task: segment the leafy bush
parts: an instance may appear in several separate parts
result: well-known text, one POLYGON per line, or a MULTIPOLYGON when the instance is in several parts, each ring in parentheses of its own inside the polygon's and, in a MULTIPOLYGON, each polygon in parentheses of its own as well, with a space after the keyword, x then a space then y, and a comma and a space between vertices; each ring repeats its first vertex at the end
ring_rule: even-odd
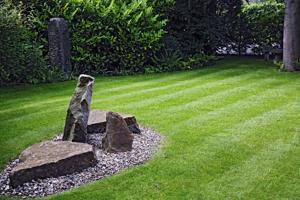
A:
POLYGON ((151 66, 147 66, 145 70, 146 73, 152 73, 168 71, 174 71, 185 70, 196 69, 204 66, 207 65, 212 62, 215 61, 215 57, 202 54, 197 54, 186 56, 182 56, 179 51, 167 50, 163 50, 165 51, 161 51, 158 55, 154 55, 152 58, 152 62, 151 66))
POLYGON ((12 5, 9 1, 5 1, 0 4, 0 36, 0 85, 3 85, 11 83, 34 83, 47 80, 47 67, 43 58, 42 53, 39 47, 36 43, 32 41, 33 36, 31 32, 27 28, 20 10, 19 7, 12 6, 12 5))
POLYGON ((183 59, 183 58, 178 51, 163 50, 157 55, 153 55, 153 57, 151 59, 152 62, 151 65, 146 68, 146 73, 160 72, 167 71, 172 71, 179 70, 181 66, 183 59))
MULTIPOLYGON (((241 13, 242 0, 218 0, 210 1, 188 0, 176 0, 175 6, 171 7, 168 13, 170 21, 168 25, 168 29, 169 36, 176 40, 179 47, 174 50, 181 51, 184 55, 203 54, 214 54, 216 49, 221 45, 230 43, 233 37, 235 39, 239 21, 238 15, 241 13)), ((170 40, 166 40, 167 47, 173 48, 175 43, 170 40)))
POLYGON ((147 57, 160 48, 160 41, 165 32, 164 28, 166 24, 166 20, 162 19, 159 14, 155 14, 152 5, 146 0, 133 0, 129 1, 117 0, 54 0, 52 1, 44 1, 42 5, 38 9, 34 9, 31 15, 32 30, 36 30, 44 45, 45 54, 47 51, 47 24, 50 18, 55 17, 63 17, 68 22, 72 43, 72 56, 73 72, 78 73, 103 74, 119 74, 138 73, 144 71, 143 67, 147 62, 147 57))
POLYGON ((255 44, 260 47, 259 52, 263 48, 269 47, 275 45, 282 46, 283 33, 284 11, 284 3, 258 3, 256 4, 252 4, 244 6, 243 11, 243 16, 247 25, 247 30, 244 30, 244 35, 250 35, 251 40, 247 40, 248 44, 255 44))

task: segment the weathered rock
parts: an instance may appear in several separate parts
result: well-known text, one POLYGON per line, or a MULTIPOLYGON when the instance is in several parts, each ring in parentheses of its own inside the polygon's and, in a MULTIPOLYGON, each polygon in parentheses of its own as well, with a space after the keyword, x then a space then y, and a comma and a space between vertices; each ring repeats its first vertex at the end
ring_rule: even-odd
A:
POLYGON ((21 185, 26 182, 37 179, 53 177, 69 174, 80 171, 86 168, 96 165, 96 156, 92 145, 79 143, 67 141, 48 141, 46 142, 38 143, 24 150, 20 157, 21 162, 14 168, 12 170, 9 176, 10 180, 10 185, 14 187, 21 185))
MULTIPOLYGON (((91 134, 96 133, 104 133, 106 130, 106 115, 107 111, 97 110, 92 110, 90 113, 88 121, 87 132, 91 134)), ((141 132, 137 123, 136 118, 132 115, 125 114, 121 114, 119 113, 125 121, 130 131, 135 134, 140 134, 141 132)))
MULTIPOLYGON (((135 134, 141 134, 141 131, 138 124, 137 123, 133 123, 129 125, 128 124, 127 122, 126 122, 130 131, 135 134)), ((134 119, 135 121, 135 118, 134 119)))
POLYGON ((69 75, 71 71, 71 53, 70 48, 71 50, 70 39, 68 29, 66 21, 62 18, 51 18, 48 25, 48 29, 49 51, 49 55, 50 65, 53 67, 58 67, 67 74, 69 75))
POLYGON ((79 76, 77 86, 74 92, 68 108, 67 113, 64 131, 63 140, 67 140, 75 142, 79 142, 86 143, 87 127, 88 122, 92 93, 92 89, 94 78, 88 75, 83 74, 79 76))
POLYGON ((106 130, 106 134, 102 141, 102 145, 103 149, 109 152, 120 152, 131 151, 132 149, 133 138, 134 138, 132 133, 128 128, 126 123, 122 116, 117 113, 112 112, 108 112, 106 116, 107 123, 106 130))

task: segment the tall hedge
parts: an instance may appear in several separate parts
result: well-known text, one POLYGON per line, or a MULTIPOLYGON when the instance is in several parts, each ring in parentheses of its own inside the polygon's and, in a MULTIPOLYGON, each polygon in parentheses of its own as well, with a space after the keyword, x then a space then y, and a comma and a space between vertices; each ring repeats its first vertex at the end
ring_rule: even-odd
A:
POLYGON ((40 6, 35 6, 31 13, 32 30, 37 31, 40 38, 44 45, 45 54, 47 51, 47 23, 51 17, 62 17, 66 19, 69 27, 72 43, 72 56, 73 72, 78 73, 103 74, 124 74, 142 72, 147 61, 147 57, 160 48, 160 40, 165 33, 164 28, 166 24, 166 20, 154 12, 153 3, 146 0, 132 0, 128 1, 118 0, 54 0, 52 1, 43 1, 40 6))
POLYGON ((260 52, 262 48, 265 48, 276 45, 282 48, 283 34, 284 12, 284 3, 272 3, 259 3, 247 5, 244 6, 242 12, 243 17, 247 25, 247 29, 243 29, 244 35, 248 35, 249 40, 247 42, 251 44, 255 44, 259 46, 258 52, 260 52))
POLYGON ((0 49, 0 85, 5 85, 13 83, 34 83, 48 80, 48 70, 41 51, 38 44, 33 40, 34 35, 29 30, 19 7, 14 6, 8 1, 4 1, 0 3, 0 49))
POLYGON ((234 33, 237 31, 238 17, 240 13, 242 4, 242 0, 176 0, 176 4, 169 11, 169 18, 168 31, 170 39, 166 41, 167 45, 171 48, 176 48, 184 54, 198 54, 196 53, 214 54, 216 49, 221 45, 229 42, 235 37, 234 33))

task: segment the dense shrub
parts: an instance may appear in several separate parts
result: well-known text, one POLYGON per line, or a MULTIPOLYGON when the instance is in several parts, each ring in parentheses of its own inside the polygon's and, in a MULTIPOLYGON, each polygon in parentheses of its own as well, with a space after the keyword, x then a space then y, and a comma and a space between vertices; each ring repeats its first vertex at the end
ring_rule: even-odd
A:
POLYGON ((162 50, 158 55, 154 55, 151 59, 152 61, 152 65, 146 67, 146 73, 151 73, 169 71, 174 71, 187 70, 200 68, 214 62, 216 59, 216 57, 203 54, 185 55, 184 57, 180 52, 172 50, 162 50))
POLYGON ((232 50, 240 54, 244 53, 249 46, 256 46, 253 50, 257 53, 261 53, 263 49, 269 48, 272 46, 282 47, 282 43, 284 10, 284 4, 273 1, 266 1, 263 3, 257 3, 245 4, 240 0, 176 0, 176 4, 169 9, 168 35, 164 39, 167 49, 173 49, 183 55, 204 54, 214 54, 216 50, 224 47, 229 53, 232 50))
POLYGON ((0 3, 0 48, 0 84, 2 85, 12 83, 34 83, 48 80, 47 71, 47 67, 42 55, 41 51, 36 43, 32 39, 34 35, 30 32, 26 26, 19 8, 15 6, 12 6, 10 2, 6 1, 0 3))
POLYGON ((238 15, 240 14, 242 2, 241 0, 188 0, 176 0, 176 5, 170 8, 169 13, 168 36, 169 38, 165 41, 166 47, 174 48, 185 55, 202 54, 214 54, 218 46, 228 43, 235 37, 235 33, 238 29, 238 15))
POLYGON ((284 12, 284 3, 259 3, 257 4, 252 4, 244 6, 243 9, 242 14, 247 25, 247 29, 243 29, 243 35, 248 35, 248 39, 247 44, 255 44, 261 47, 257 50, 260 51, 264 48, 276 45, 282 47, 283 34, 284 12))
MULTIPOLYGON (((226 38, 229 38, 229 40, 225 40, 225 43, 219 47, 224 47, 229 53, 232 49, 235 53, 241 54, 245 53, 246 49, 250 48, 257 54, 261 54, 264 49, 268 49, 276 47, 282 48, 283 31, 284 9, 284 3, 277 3, 274 1, 267 1, 263 3, 256 3, 246 4, 242 6, 240 12, 237 16, 234 26, 230 28, 231 32, 226 38)), ((229 20, 225 25, 230 24, 229 20)))
POLYGON ((155 14, 152 6, 156 1, 150 3, 146 0, 129 0, 131 1, 115 0, 110 1, 106 0, 55 0, 51 1, 43 1, 42 6, 36 7, 31 14, 32 30, 36 30, 44 45, 45 52, 47 52, 47 23, 51 17, 62 17, 66 19, 68 23, 72 42, 72 57, 73 71, 77 73, 104 74, 124 74, 142 72, 147 61, 147 57, 160 48, 160 41, 165 32, 164 28, 166 24, 166 20, 162 19, 158 14, 155 14))

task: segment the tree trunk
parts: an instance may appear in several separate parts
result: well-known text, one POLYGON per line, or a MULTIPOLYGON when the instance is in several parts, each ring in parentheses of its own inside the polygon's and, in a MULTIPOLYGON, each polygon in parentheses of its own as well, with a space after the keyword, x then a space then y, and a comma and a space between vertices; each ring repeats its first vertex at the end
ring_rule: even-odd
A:
POLYGON ((288 71, 296 71, 297 67, 296 66, 296 62, 300 57, 300 23, 300 0, 285 0, 285 10, 284 29, 283 50, 283 59, 284 69, 288 71))

